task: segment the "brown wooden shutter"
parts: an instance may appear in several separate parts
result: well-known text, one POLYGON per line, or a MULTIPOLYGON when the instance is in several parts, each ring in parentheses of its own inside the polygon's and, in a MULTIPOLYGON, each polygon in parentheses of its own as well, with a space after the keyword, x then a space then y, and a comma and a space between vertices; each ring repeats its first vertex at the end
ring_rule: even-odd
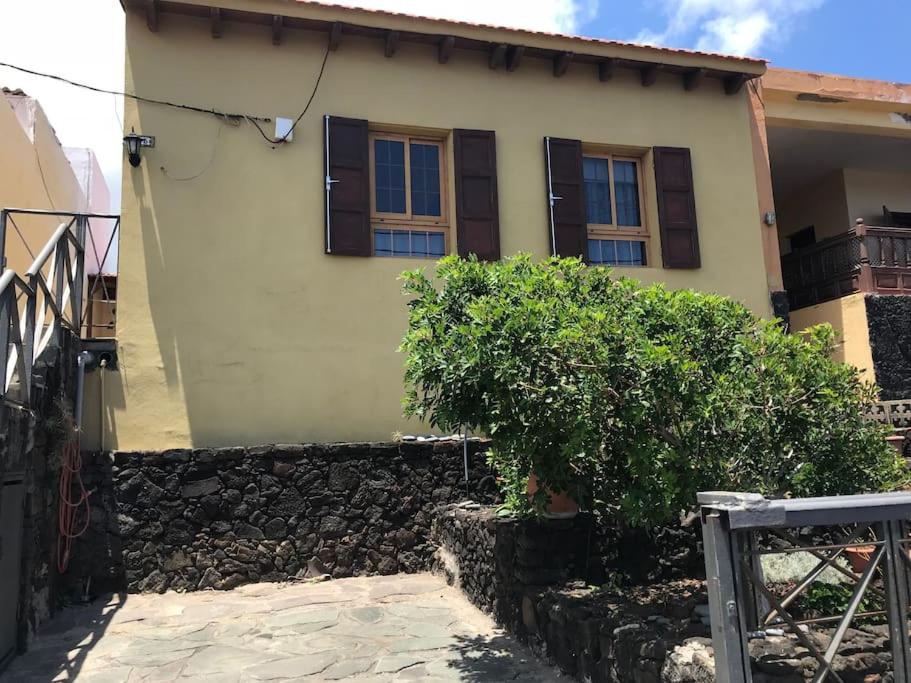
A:
POLYGON ((659 216, 661 246, 664 268, 699 268, 701 264, 699 246, 690 150, 686 148, 656 147, 654 151, 654 158, 659 216))
POLYGON ((552 255, 566 257, 574 256, 585 259, 587 255, 587 221, 585 207, 582 150, 581 140, 574 140, 544 137, 547 178, 548 206, 552 255))
POLYGON ((458 253, 463 258, 474 252, 480 260, 494 261, 500 258, 495 132, 491 131, 457 129, 453 131, 458 253))
POLYGON ((365 120, 325 116, 324 152, 326 209, 325 213, 326 253, 336 255, 370 256, 372 252, 370 220, 370 197, 368 124, 365 120))

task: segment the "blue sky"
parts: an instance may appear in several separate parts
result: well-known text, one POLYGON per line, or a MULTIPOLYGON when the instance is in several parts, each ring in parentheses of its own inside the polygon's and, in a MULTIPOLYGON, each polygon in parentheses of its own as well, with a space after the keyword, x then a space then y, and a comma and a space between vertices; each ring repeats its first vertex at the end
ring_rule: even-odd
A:
POLYGON ((774 2, 745 2, 741 0, 728 0, 724 2, 665 2, 658 0, 622 3, 615 0, 601 0, 595 9, 594 18, 582 17, 577 27, 579 33, 606 38, 637 39, 645 29, 660 34, 667 26, 669 12, 685 5, 707 8, 705 14, 679 35, 668 36, 662 43, 678 47, 692 48, 697 46, 702 34, 701 25, 722 16, 725 6, 733 18, 744 17, 764 5, 772 8, 769 14, 773 26, 764 33, 757 47, 746 52, 770 60, 774 66, 856 76, 909 83, 911 79, 911 53, 907 34, 911 26, 911 0, 824 0, 820 2, 785 0, 777 9, 774 2))

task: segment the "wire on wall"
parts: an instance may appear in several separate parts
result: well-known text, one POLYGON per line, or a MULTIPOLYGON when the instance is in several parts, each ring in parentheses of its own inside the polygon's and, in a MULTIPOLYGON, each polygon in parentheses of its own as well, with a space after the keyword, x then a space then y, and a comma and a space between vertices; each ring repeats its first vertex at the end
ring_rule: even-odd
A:
POLYGON ((202 168, 197 173, 183 177, 172 175, 163 164, 160 169, 165 176, 171 180, 180 182, 191 181, 203 175, 213 164, 217 151, 222 129, 225 124, 229 124, 235 126, 239 126, 239 121, 233 121, 229 119, 222 119, 217 122, 217 127, 215 139, 212 145, 212 150, 208 160, 202 168))
POLYGON ((1 66, 32 75, 51 79, 77 87, 100 93, 121 96, 141 102, 165 106, 239 120, 243 119, 264 122, 271 122, 270 118, 240 113, 226 113, 215 109, 145 97, 131 93, 105 89, 81 83, 56 75, 37 71, 0 61, 1 66))
POLYGON ((327 46, 312 90, 306 104, 287 132, 280 137, 274 138, 266 134, 260 123, 272 123, 272 118, 243 113, 235 113, 223 112, 214 108, 209 108, 164 100, 149 98, 131 93, 112 90, 92 86, 56 75, 38 71, 5 62, 0 62, 0 66, 5 67, 31 75, 46 78, 65 83, 72 86, 99 93, 125 97, 140 102, 181 109, 216 116, 224 122, 230 122, 237 126, 241 120, 245 120, 252 124, 264 139, 269 143, 274 145, 286 142, 309 109, 317 93, 324 74, 330 50, 327 46))
POLYGON ((326 66, 330 50, 328 45, 324 54, 319 72, 308 100, 304 108, 284 135, 278 138, 272 138, 265 133, 260 125, 254 119, 247 118, 256 128, 264 139, 271 144, 277 144, 284 143, 293 132, 300 121, 309 109, 318 91, 326 66))

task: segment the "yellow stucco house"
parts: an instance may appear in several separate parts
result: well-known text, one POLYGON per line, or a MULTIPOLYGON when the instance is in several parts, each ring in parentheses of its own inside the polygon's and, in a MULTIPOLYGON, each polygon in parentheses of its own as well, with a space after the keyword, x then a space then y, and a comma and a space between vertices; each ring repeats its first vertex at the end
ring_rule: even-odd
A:
POLYGON ((126 89, 148 99, 126 103, 125 130, 154 137, 154 147, 142 147, 138 167, 125 164, 118 301, 119 372, 108 377, 103 421, 105 448, 144 449, 284 442, 389 439, 392 433, 429 431, 401 417, 402 358, 395 352, 407 320, 397 275, 451 253, 492 259, 515 253, 579 255, 637 278, 730 295, 765 317, 773 313, 771 292, 781 290, 775 229, 766 224, 771 199, 757 190, 769 172, 749 93, 767 68, 761 60, 547 34, 285 0, 126 1, 126 89), (219 116, 149 102, 189 103, 219 116))

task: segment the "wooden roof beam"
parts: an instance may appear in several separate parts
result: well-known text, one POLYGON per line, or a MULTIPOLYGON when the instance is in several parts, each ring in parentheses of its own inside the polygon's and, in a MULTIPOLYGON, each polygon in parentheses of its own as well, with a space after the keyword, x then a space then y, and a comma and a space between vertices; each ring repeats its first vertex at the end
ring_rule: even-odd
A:
POLYGON ((614 58, 608 58, 598 63, 598 73, 599 81, 604 82, 610 81, 613 77, 615 71, 616 61, 614 58))
POLYGON ((659 69, 659 65, 653 64, 641 68, 640 73, 642 86, 649 87, 655 83, 657 79, 659 69))
POLYGON ((683 79, 684 89, 687 91, 692 91, 698 88, 705 75, 705 69, 701 68, 697 68, 689 71, 684 74, 683 79))
POLYGON ((562 77, 567 71, 573 59, 574 55, 572 52, 562 52, 555 57, 553 63, 553 75, 556 77, 562 77))
POLYGON ((727 95, 733 95, 739 92, 748 79, 747 75, 742 73, 728 76, 724 80, 724 90, 727 95))
POLYGON ((496 44, 491 47, 489 58, 489 65, 490 69, 495 70, 502 66, 505 61, 507 50, 507 44, 496 44))
POLYGON ((342 36, 342 26, 340 22, 333 22, 329 31, 329 36, 328 49, 331 51, 336 51, 340 44, 342 36))
POLYGON ((507 57, 506 61, 507 71, 512 72, 518 68, 525 50, 525 46, 510 46, 507 52, 507 57))
POLYGON ((272 20, 272 44, 276 46, 280 45, 282 40, 283 18, 281 15, 273 15, 272 20))
POLYGON ((441 64, 445 64, 449 61, 453 51, 455 43, 455 36, 445 36, 440 41, 438 47, 438 62, 441 64))
POLYGON ((386 34, 384 51, 385 57, 390 58, 395 54, 398 45, 400 34, 398 30, 389 30, 386 34))
POLYGON ((210 14, 211 34, 213 39, 218 39, 222 37, 223 29, 223 25, 221 9, 216 7, 210 7, 210 14))
POLYGON ((146 0, 145 4, 146 12, 146 21, 149 32, 158 32, 159 28, 159 5, 158 0, 146 0))

